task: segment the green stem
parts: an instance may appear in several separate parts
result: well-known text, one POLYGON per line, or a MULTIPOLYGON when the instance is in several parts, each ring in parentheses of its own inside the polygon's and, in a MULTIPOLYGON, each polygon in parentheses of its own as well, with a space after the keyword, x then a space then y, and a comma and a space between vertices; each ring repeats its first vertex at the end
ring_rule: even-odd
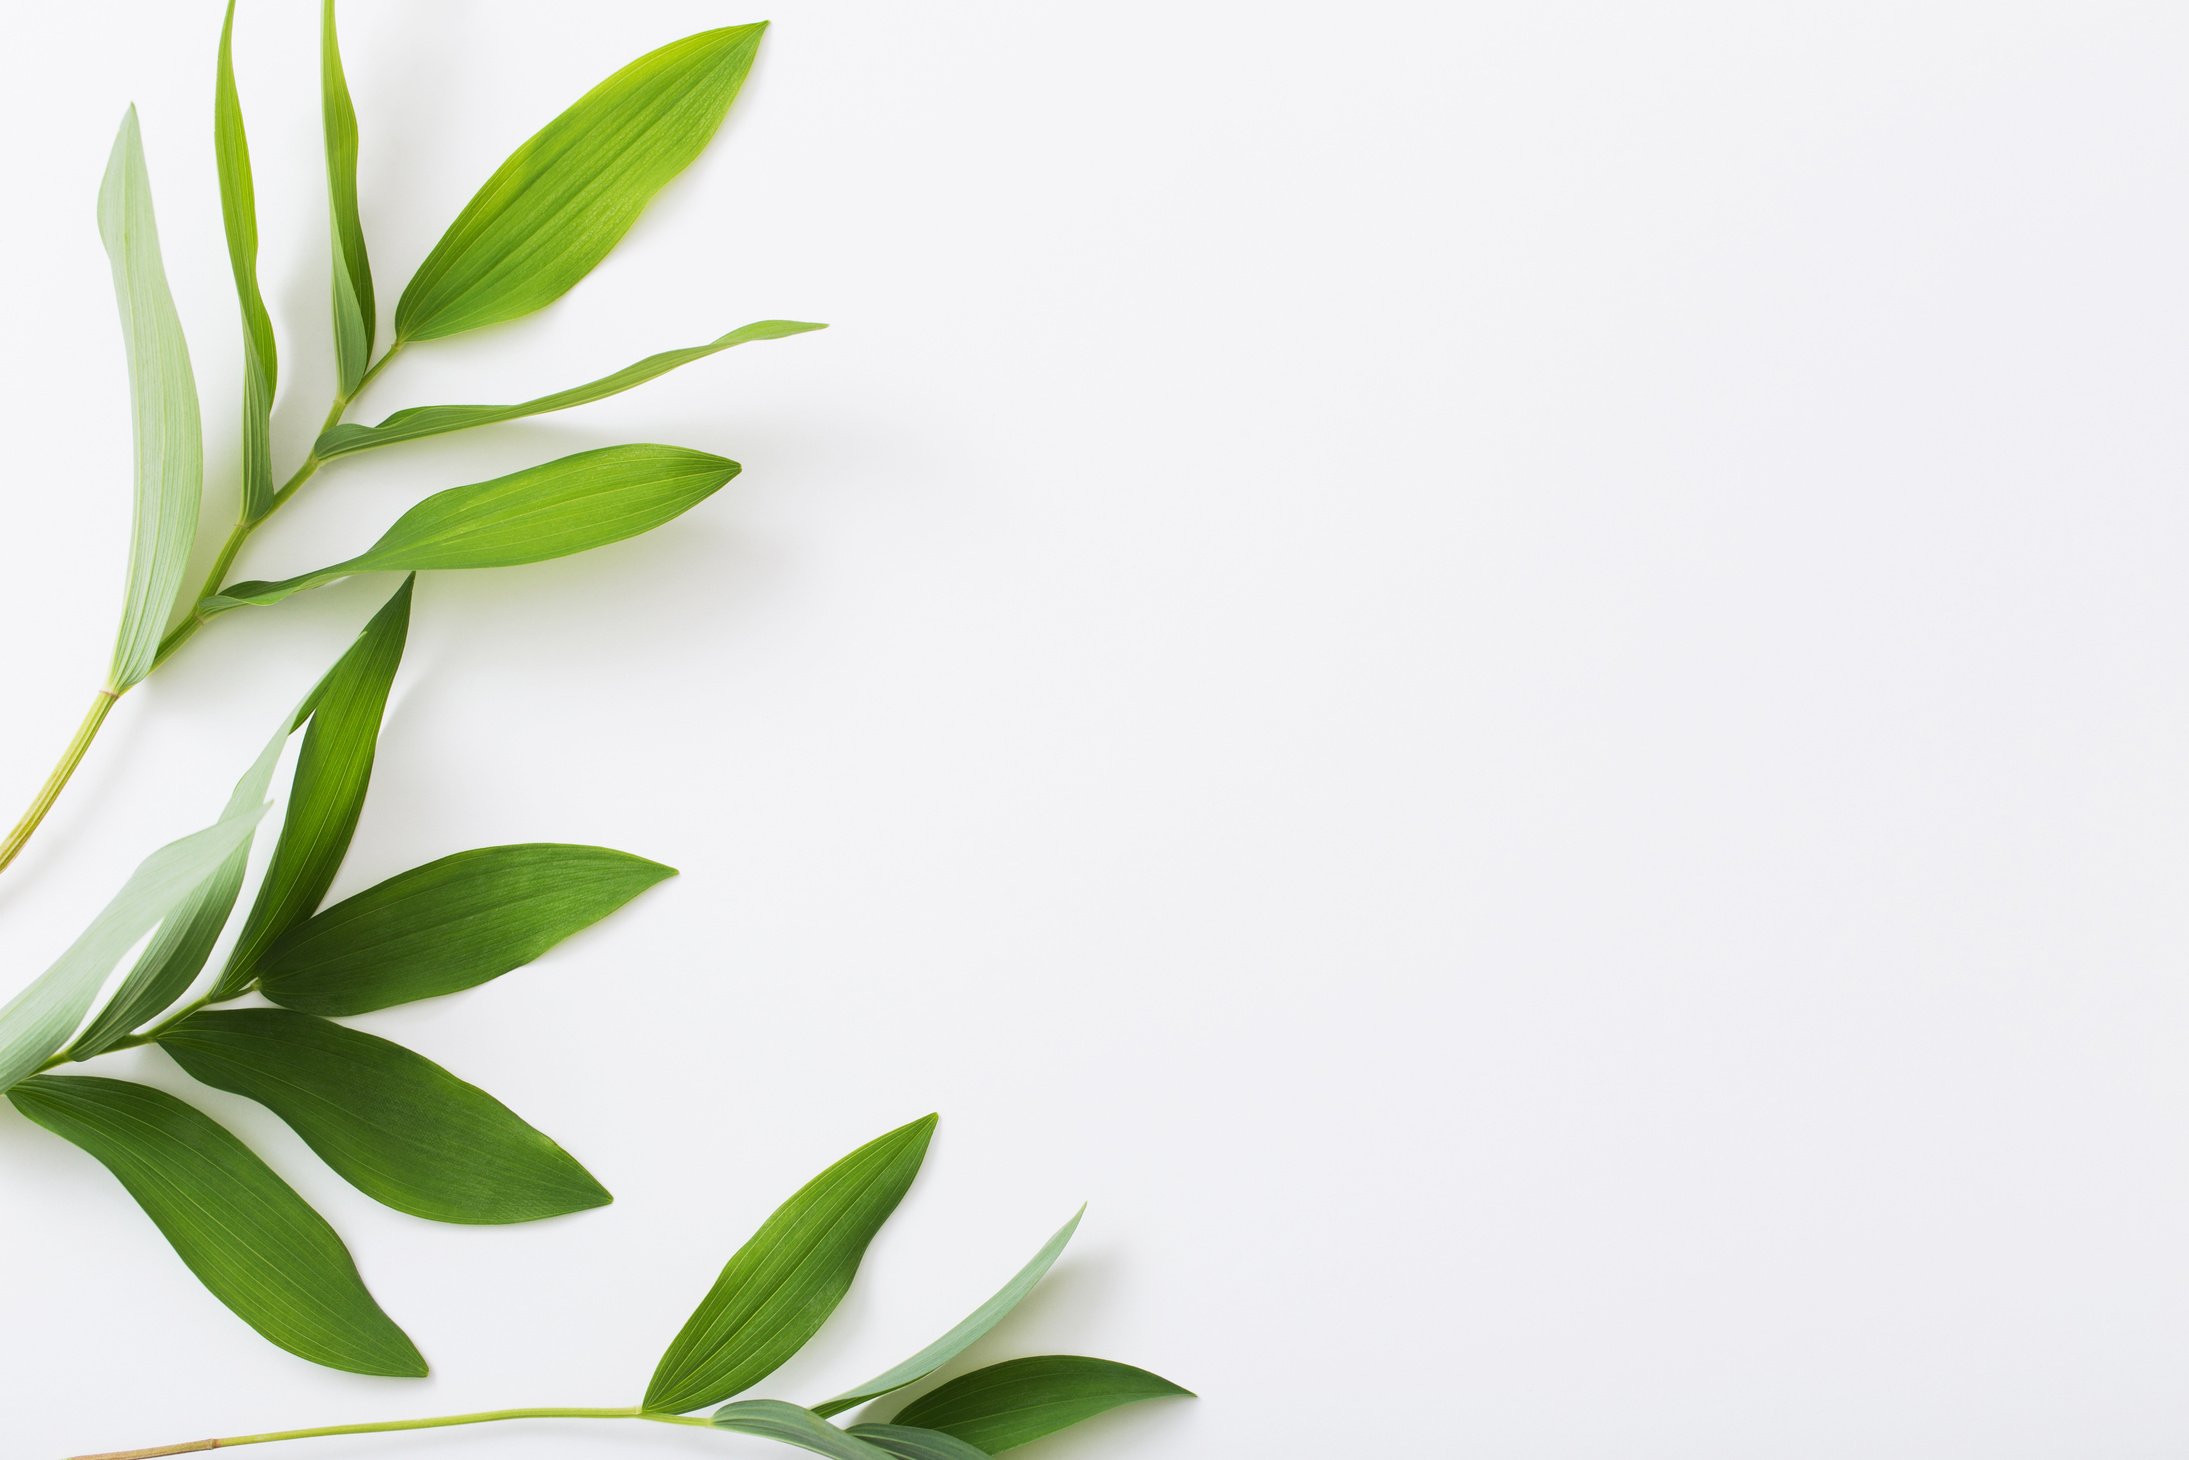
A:
POLYGON ((496 1410, 445 1416, 288 1430, 197 1441, 166 1446, 75 1457, 75 1460, 153 1460, 159 1457, 275 1442, 453 1427, 523 1420, 569 1419, 590 1420, 634 1420, 677 1425, 708 1427, 710 1422, 703 1418, 649 1413, 637 1408, 580 1408, 552 1407, 496 1410))
POLYGON ((42 823, 84 757, 122 691, 102 689, 95 697, 60 759, 51 771, 31 804, 0 844, 0 871, 10 865, 42 823))

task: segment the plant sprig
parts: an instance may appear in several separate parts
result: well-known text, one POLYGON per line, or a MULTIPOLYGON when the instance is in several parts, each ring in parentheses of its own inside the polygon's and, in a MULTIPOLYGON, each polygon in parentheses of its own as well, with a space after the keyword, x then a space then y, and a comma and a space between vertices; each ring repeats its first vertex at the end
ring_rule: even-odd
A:
POLYGON ((766 319, 702 345, 660 353, 592 382, 511 405, 410 406, 369 427, 345 420, 356 401, 405 348, 524 316, 559 298, 603 260, 657 193, 705 149, 742 87, 766 31, 765 23, 713 29, 658 48, 611 75, 516 149, 459 214, 400 295, 393 338, 375 355, 378 309, 357 194, 358 124, 344 71, 332 0, 323 0, 321 62, 337 389, 311 450, 276 487, 270 423, 279 376, 277 343, 258 281, 256 204, 248 142, 233 64, 234 0, 230 0, 216 58, 214 137, 226 240, 239 303, 244 346, 238 515, 201 587, 186 593, 183 576, 198 534, 204 472, 198 394, 185 339, 164 272, 141 134, 133 108, 125 117, 100 194, 99 223, 112 265, 129 361, 136 455, 134 527, 122 620, 110 673, 51 772, 0 846, 0 871, 15 860, 65 790, 118 700, 158 669, 220 612, 276 601, 355 573, 513 566, 589 550, 648 531, 691 509, 738 473, 737 463, 707 453, 643 444, 580 453, 424 499, 368 549, 277 581, 232 582, 229 576, 253 535, 333 460, 397 443, 571 408, 621 392, 735 345, 811 332, 821 324, 766 319))
POLYGON ((1069 1354, 1019 1358, 961 1374, 900 1407, 888 1420, 836 1425, 834 1416, 926 1382, 985 1338, 1029 1295, 1060 1257, 1085 1213, 1076 1214, 985 1303, 910 1359, 830 1400, 806 1406, 779 1399, 742 1398, 814 1339, 847 1294, 870 1245, 906 1194, 921 1166, 938 1120, 932 1114, 870 1141, 829 1167, 786 1201, 734 1255, 661 1357, 643 1401, 624 1407, 540 1406, 262 1432, 90 1456, 76 1460, 134 1460, 275 1442, 525 1421, 628 1421, 702 1427, 763 1438, 839 1460, 977 1460, 1028 1444, 1124 1405, 1191 1393, 1158 1375, 1127 1365, 1069 1354))

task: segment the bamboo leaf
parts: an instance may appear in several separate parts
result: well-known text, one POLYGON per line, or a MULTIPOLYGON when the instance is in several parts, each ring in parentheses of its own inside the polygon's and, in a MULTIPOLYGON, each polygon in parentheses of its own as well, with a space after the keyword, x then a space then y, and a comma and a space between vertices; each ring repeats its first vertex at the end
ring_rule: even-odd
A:
POLYGON ((300 753, 282 831, 235 950, 216 989, 216 998, 232 997, 247 988, 261 956, 279 937, 318 909, 347 852, 368 791, 384 709, 405 648, 414 584, 408 579, 372 619, 320 687, 300 753))
POLYGON ((897 1425, 863 1424, 850 1427, 847 1433, 881 1449, 900 1460, 987 1460, 986 1452, 942 1431, 897 1425))
POLYGON ((629 390, 680 367, 744 343, 782 338, 826 328, 820 324, 773 320, 746 325, 707 344, 655 354, 599 380, 513 405, 462 405, 418 407, 398 411, 377 425, 344 424, 335 426, 321 436, 313 451, 323 460, 386 445, 568 409, 629 390))
POLYGON ((642 56, 601 83, 517 149, 464 208, 405 289, 396 309, 397 343, 443 337, 531 313, 566 293, 616 245, 658 191, 697 157, 715 133, 745 79, 765 29, 765 23, 707 31, 642 56))
POLYGON ((1044 1437, 1122 1405, 1163 1397, 1193 1397, 1189 1391, 1144 1370, 1108 1361, 1072 1356, 1046 1356, 1013 1360, 964 1375, 911 1402, 892 1423, 943 1431, 991 1455, 1044 1437))
MULTIPOLYGON (((203 970, 212 949, 232 913, 246 871, 252 835, 250 831, 213 874, 198 885, 167 918, 126 979, 70 1050, 71 1059, 80 1061, 94 1057, 171 1007, 203 970)), ((284 719, 281 728, 234 787, 223 819, 249 814, 254 832, 281 752, 300 719, 301 712, 284 719)))
POLYGON ((1001 1290, 937 1341, 899 1365, 841 1395, 813 1407, 815 1413, 827 1418, 923 1380, 967 1350, 1000 1322, 1035 1288, 1063 1252, 1084 1217, 1084 1206, 1001 1290))
POLYGON ((201 499, 203 467, 199 405, 186 342, 164 270, 137 116, 134 107, 125 115, 100 192, 99 229, 110 260, 128 358, 135 455, 135 488, 132 541, 123 614, 108 689, 120 693, 142 680, 152 669, 168 618, 178 600, 194 539, 201 499))
POLYGON ((341 59, 334 0, 323 0, 321 54, 322 112, 329 192, 333 314, 340 389, 345 399, 357 390, 369 365, 376 327, 376 305, 370 266, 362 231, 357 192, 358 126, 341 59))
POLYGON ((195 1013, 160 1036, 160 1044, 194 1079, 273 1109, 337 1173, 386 1206, 431 1220, 475 1225, 526 1222, 605 1205, 610 1195, 556 1143, 490 1095, 404 1047, 318 1018, 277 1008, 195 1013))
POLYGON ((649 1412, 683 1413, 722 1402, 767 1377, 816 1335, 848 1291, 870 1243, 902 1199, 921 1166, 938 1118, 930 1115, 871 1141, 830 1167, 783 1204, 731 1259, 661 1359, 643 1404, 649 1412))
POLYGON ((607 916, 646 889, 675 874, 673 869, 628 854, 595 847, 532 843, 462 852, 399 875, 344 901, 289 930, 270 947, 254 969, 267 998, 292 1010, 332 1016, 353 1015, 470 988, 531 961, 560 941, 607 916))
POLYGON ((170 916, 248 840, 265 808, 256 802, 205 829, 171 843, 150 855, 135 871, 122 888, 63 955, 0 1012, 0 1090, 18 1083, 61 1048, 81 1023, 109 974, 128 948, 170 916))
POLYGON ((710 496, 740 471, 737 463, 704 453, 666 446, 641 445, 606 448, 570 456, 486 482, 453 488, 436 494, 404 514, 374 546, 358 557, 280 582, 240 582, 201 602, 201 613, 217 613, 248 604, 265 605, 353 573, 506 567, 551 560, 639 535, 677 517, 710 496))
POLYGON ((413 1344, 370 1296, 342 1240, 306 1202, 231 1134, 191 1106, 155 1089, 101 1078, 39 1076, 10 1091, 9 1098, 26 1117, 91 1154, 119 1179, 212 1294, 274 1344, 319 1365, 362 1374, 422 1378, 428 1367, 413 1344))
POLYGON ((240 306, 243 331, 242 441, 243 511, 245 520, 255 522, 270 509, 273 493, 270 435, 270 419, 278 372, 277 351, 271 323, 256 274, 259 241, 252 167, 231 55, 236 0, 229 0, 218 52, 215 110, 215 150, 227 245, 240 306))
POLYGON ((809 1410, 782 1401, 758 1400, 728 1404, 712 1417, 715 1428, 762 1437, 838 1460, 893 1460, 893 1453, 850 1435, 809 1410))

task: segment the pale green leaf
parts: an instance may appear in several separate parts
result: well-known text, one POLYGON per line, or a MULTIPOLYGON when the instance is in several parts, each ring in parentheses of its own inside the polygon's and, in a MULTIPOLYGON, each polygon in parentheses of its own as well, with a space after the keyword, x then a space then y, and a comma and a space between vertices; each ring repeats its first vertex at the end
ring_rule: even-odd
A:
POLYGON ((335 0, 323 0, 321 53, 322 111, 330 212, 333 314, 340 390, 345 398, 357 390, 369 365, 376 326, 376 301, 359 211, 357 181, 359 136, 355 112, 343 70, 336 23, 335 0))
POLYGON ((898 1460, 987 1460, 987 1453, 943 1431, 896 1425, 862 1424, 849 1427, 848 1433, 887 1452, 898 1460))
POLYGON ((201 602, 201 612, 212 614, 248 604, 264 605, 351 574, 375 571, 418 571, 516 566, 565 556, 637 536, 677 517, 710 496, 740 471, 737 463, 713 455, 669 446, 636 445, 606 448, 566 457, 486 482, 453 488, 431 496, 403 515, 374 546, 354 558, 283 581, 238 583, 201 602))
POLYGON ((314 450, 322 460, 381 446, 568 409, 626 391, 680 367, 743 343, 777 339, 826 328, 820 324, 772 320, 746 325, 707 344, 655 354, 599 380, 513 405, 462 405, 418 407, 398 411, 377 425, 345 424, 335 426, 321 436, 314 450))
POLYGON ((278 371, 275 338, 256 272, 259 241, 252 167, 231 55, 236 0, 229 0, 218 52, 215 109, 215 151, 227 245, 239 301, 243 329, 242 440, 242 490, 244 519, 255 522, 270 509, 273 494, 270 422, 278 371))
POLYGON ((23 1115, 93 1155, 122 1182, 206 1288, 272 1343, 319 1365, 357 1373, 422 1378, 428 1367, 413 1344, 370 1296, 342 1240, 304 1200, 230 1133, 191 1106, 155 1089, 101 1078, 39 1076, 8 1092, 23 1115))
POLYGON ((517 149, 463 209, 405 289, 395 312, 397 343, 442 337, 531 313, 563 295, 607 255, 659 190, 698 156, 719 126, 751 67, 765 23, 713 30, 685 38, 639 58, 601 83, 517 149))
POLYGON ((274 1111, 335 1171, 378 1201, 412 1215, 443 1222, 485 1224, 526 1222, 605 1205, 611 1196, 562 1148, 490 1095, 404 1047, 315 1017, 279 1009, 198 1012, 161 1034, 159 1043, 190 1075, 207 1085, 257 1101, 274 1111))
POLYGON ((75 1032, 114 967, 131 946, 183 906, 195 890, 218 873, 236 851, 246 845, 265 808, 255 802, 203 830, 168 844, 144 860, 109 904, 51 967, 0 1011, 0 1090, 21 1081, 61 1048, 75 1032))
POLYGON ((405 648, 414 584, 408 579, 372 619, 320 687, 299 756, 283 826, 257 896, 215 993, 217 998, 230 998, 247 988, 261 956, 283 934, 317 910, 347 853, 370 783, 385 706, 405 648))
POLYGON ((761 1437, 838 1460, 895 1460, 891 1452, 856 1438, 810 1411, 782 1401, 756 1400, 726 1405, 711 1418, 715 1428, 761 1437))
POLYGON ((986 1335, 1035 1288, 1063 1252, 1084 1217, 1084 1206, 1000 1291, 946 1334, 908 1360, 841 1395, 812 1407, 818 1415, 831 1416, 916 1383, 931 1375, 986 1335))
POLYGON ((266 997, 290 1009, 331 1016, 356 1014, 466 989, 532 961, 558 942, 599 921, 675 870, 625 853, 595 847, 531 844, 470 850, 405 872, 326 910, 289 930, 269 948, 254 968, 266 997))
POLYGON ((125 115, 100 192, 99 227, 111 264, 128 359, 135 455, 135 487, 132 542, 123 614, 108 689, 117 692, 130 688, 152 670, 168 619, 179 598, 196 530, 201 499, 203 467, 199 405, 185 338, 163 267, 148 175, 135 108, 125 115))
POLYGON ((1125 1404, 1166 1397, 1193 1397, 1190 1392, 1145 1370, 1104 1360, 1072 1356, 1043 1356, 1008 1361, 960 1377, 913 1401, 895 1417, 894 1424, 944 1431, 991 1455, 1034 1441, 1125 1404))
MULTIPOLYGON (((72 1058, 80 1061, 95 1057, 172 1006, 198 977, 232 912, 246 872, 251 840, 248 833, 241 845, 168 916, 119 989, 69 1051, 72 1058)), ((235 786, 223 818, 251 814, 254 829, 284 745, 300 719, 301 711, 284 719, 277 733, 235 786)))
POLYGON ((870 1243, 907 1192, 923 1161, 938 1118, 931 1115, 877 1138, 834 1164, 783 1204, 733 1257, 661 1359, 643 1405, 652 1412, 684 1413, 730 1399, 775 1371, 814 1336, 847 1293, 870 1243))

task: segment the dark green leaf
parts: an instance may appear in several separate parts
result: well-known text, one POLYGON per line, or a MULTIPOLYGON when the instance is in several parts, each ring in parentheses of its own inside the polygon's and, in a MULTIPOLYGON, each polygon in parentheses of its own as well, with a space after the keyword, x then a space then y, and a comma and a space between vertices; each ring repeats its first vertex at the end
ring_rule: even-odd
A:
POLYGON ((81 1022, 118 961, 130 947, 176 911, 247 842, 266 808, 255 804, 154 852, 136 869, 122 888, 60 958, 0 1011, 0 1089, 16 1084, 64 1046, 81 1022))
POLYGON ((270 508, 273 492, 269 422, 279 369, 275 340, 257 276, 258 234, 253 176, 244 122, 233 69, 232 44, 236 0, 229 0, 218 52, 215 111, 215 149, 227 245, 240 306, 243 329, 242 446, 242 491, 244 520, 256 522, 270 508))
POLYGON ((358 124, 341 62, 334 0, 324 0, 322 23, 322 108, 330 209, 330 230, 333 257, 332 296, 340 391, 345 398, 358 388, 370 361, 376 325, 376 309, 371 272, 362 231, 357 192, 358 124))
POLYGON ((1076 1231, 1084 1214, 1084 1206, 1000 1291, 941 1338, 911 1358, 875 1378, 813 1408, 815 1412, 827 1418, 920 1381, 967 1350, 990 1331, 1035 1288, 1056 1261, 1076 1231))
POLYGON ((756 1400, 727 1405, 715 1414, 711 1422, 718 1428, 765 1438, 839 1460, 894 1460, 891 1452, 855 1438, 806 1409, 782 1401, 756 1400))
POLYGON ((423 1377, 428 1367, 411 1342, 368 1293, 345 1246, 327 1223, 269 1168, 223 1128, 176 1098, 151 1088, 99 1078, 38 1076, 8 1093, 23 1115, 93 1155, 120 1180, 210 1292, 270 1341, 314 1363, 359 1374, 423 1377))
POLYGON ((808 1342, 845 1297, 872 1240, 905 1195, 922 1162, 938 1118, 931 1115, 877 1138, 836 1163, 783 1204, 733 1257, 660 1361, 643 1405, 649 1412, 684 1413, 723 1401, 767 1377, 808 1342))
POLYGON ((750 324, 703 345, 655 354, 599 380, 514 405, 463 405, 419 407, 398 411, 377 425, 339 424, 322 435, 314 449, 323 460, 367 449, 571 408, 626 391, 682 366, 743 343, 781 338, 822 329, 826 325, 772 320, 750 324))
POLYGON ((561 296, 587 274, 619 241, 659 190, 699 155, 714 134, 746 77, 765 29, 765 23, 709 31, 678 41, 640 58, 605 80, 517 149, 469 202, 408 284, 396 310, 397 342, 443 337, 532 312, 561 296))
POLYGON ((266 997, 290 1009, 325 1015, 351 1015, 467 989, 531 961, 565 938, 601 919, 673 873, 674 869, 624 853, 595 847, 530 844, 471 850, 410 870, 334 906, 283 934, 255 969, 266 997))
POLYGON ((152 670, 167 621, 177 604, 195 537, 202 492, 203 467, 199 405, 186 341, 165 275, 136 111, 129 109, 116 140, 99 196, 98 225, 110 261, 128 359, 135 454, 135 489, 132 540, 123 613, 108 689, 118 693, 138 683, 152 670))
POLYGON ((487 1093, 399 1045, 310 1016, 276 1008, 196 1013, 160 1036, 160 1044, 194 1079, 268 1106, 338 1173, 378 1201, 413 1215, 444 1222, 485 1224, 525 1222, 604 1205, 611 1196, 562 1148, 487 1093))
POLYGON ((414 584, 407 579, 367 626, 320 687, 301 750, 281 834, 238 944, 216 989, 215 999, 231 998, 248 987, 261 956, 279 937, 317 910, 347 853, 369 786, 384 708, 405 648, 414 584))
POLYGON ((426 499, 401 517, 374 546, 355 558, 281 582, 240 582, 201 602, 201 611, 211 614, 248 604, 268 604, 353 573, 501 567, 551 560, 639 535, 674 518, 707 498, 739 472, 737 463, 704 453, 666 446, 634 445, 583 452, 486 482, 449 489, 426 499))
POLYGON ((1190 1392, 1145 1370, 1107 1361, 1068 1355, 1016 1359, 964 1375, 913 1401, 895 1417, 894 1424, 944 1431, 991 1455, 1033 1441, 1125 1404, 1165 1397, 1193 1397, 1190 1392))
POLYGON ((942 1431, 895 1425, 861 1424, 849 1428, 848 1433, 887 1452, 900 1460, 986 1460, 986 1452, 942 1431))

